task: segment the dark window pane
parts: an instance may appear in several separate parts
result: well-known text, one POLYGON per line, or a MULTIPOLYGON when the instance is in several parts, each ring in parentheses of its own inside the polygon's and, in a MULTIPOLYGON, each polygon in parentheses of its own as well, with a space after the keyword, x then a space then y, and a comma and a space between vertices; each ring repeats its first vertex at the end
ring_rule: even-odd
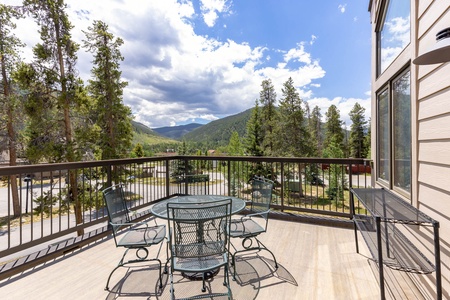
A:
POLYGON ((377 122, 378 126, 378 178, 388 181, 390 180, 390 158, 389 121, 389 103, 388 90, 386 89, 378 95, 378 118, 377 122))
POLYGON ((393 169, 394 180, 393 185, 402 189, 403 189, 409 193, 411 192, 411 105, 410 82, 410 72, 408 71, 393 82, 392 88, 393 92, 393 140, 394 148, 393 146, 394 171, 393 169))

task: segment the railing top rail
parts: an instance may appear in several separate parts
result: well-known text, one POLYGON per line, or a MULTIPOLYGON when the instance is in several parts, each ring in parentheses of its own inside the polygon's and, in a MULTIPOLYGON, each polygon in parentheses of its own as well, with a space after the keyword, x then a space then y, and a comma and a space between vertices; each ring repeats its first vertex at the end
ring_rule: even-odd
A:
POLYGON ((176 155, 172 156, 164 156, 137 158, 94 161, 86 161, 62 163, 53 163, 26 165, 8 166, 0 167, 0 176, 4 176, 18 174, 30 173, 50 171, 61 170, 65 170, 107 166, 149 162, 162 160, 167 161, 179 159, 194 159, 209 160, 232 161, 244 161, 267 162, 309 163, 342 164, 368 164, 369 160, 360 158, 314 158, 306 157, 302 158, 292 157, 277 157, 255 156, 199 156, 176 155))

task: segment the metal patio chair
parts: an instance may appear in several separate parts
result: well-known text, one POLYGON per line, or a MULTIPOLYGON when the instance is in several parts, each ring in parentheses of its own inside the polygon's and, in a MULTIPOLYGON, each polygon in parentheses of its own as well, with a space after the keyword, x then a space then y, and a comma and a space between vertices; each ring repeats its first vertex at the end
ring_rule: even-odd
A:
POLYGON ((151 226, 146 222, 133 222, 130 218, 130 212, 124 198, 124 193, 122 185, 118 184, 110 187, 103 190, 103 197, 106 203, 107 210, 112 231, 116 247, 124 247, 126 249, 121 259, 116 267, 111 272, 108 278, 105 290, 109 290, 109 283, 112 275, 118 268, 131 263, 138 263, 148 261, 157 261, 159 264, 159 287, 162 288, 162 277, 161 270, 162 264, 158 257, 164 240, 166 236, 166 225, 157 225, 151 226), (156 244, 160 244, 157 257, 152 258, 148 258, 149 252, 147 248, 156 244), (130 249, 136 250, 135 254, 136 258, 125 261, 125 257, 130 249))
POLYGON ((273 181, 261 177, 255 176, 252 180, 252 199, 250 203, 250 213, 238 219, 232 219, 229 234, 231 238, 238 238, 242 239, 242 245, 243 249, 239 250, 232 244, 231 244, 235 251, 232 254, 232 259, 231 263, 234 268, 233 277, 234 281, 236 278, 236 273, 235 258, 237 254, 249 251, 258 251, 266 250, 273 256, 276 270, 278 266, 275 256, 272 251, 267 248, 257 237, 261 234, 267 231, 268 221, 269 220, 270 204, 272 199, 273 181), (260 222, 255 221, 256 216, 264 219, 260 222))
MULTIPOLYGON (((231 216, 231 199, 225 199, 216 201, 204 203, 168 203, 167 206, 169 226, 169 246, 171 254, 170 260, 171 278, 171 299, 174 299, 173 275, 174 271, 180 271, 184 277, 192 279, 202 279, 202 292, 206 292, 205 278, 211 278, 216 275, 222 266, 224 269, 224 280, 223 285, 227 287, 227 293, 218 294, 214 293, 214 297, 219 296, 226 296, 231 300, 231 291, 229 281, 228 260, 229 248, 229 238, 227 234, 229 228, 231 216)), ((210 293, 205 295, 195 296, 194 299, 205 298, 211 298, 210 293)))

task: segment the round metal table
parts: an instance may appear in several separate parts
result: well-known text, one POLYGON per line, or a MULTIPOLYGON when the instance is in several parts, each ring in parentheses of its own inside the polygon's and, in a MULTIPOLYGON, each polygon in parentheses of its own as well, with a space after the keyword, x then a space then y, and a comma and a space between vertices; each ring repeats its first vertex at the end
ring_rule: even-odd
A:
POLYGON ((168 219, 167 212, 167 203, 206 203, 221 200, 228 199, 232 200, 231 214, 235 214, 238 213, 244 209, 247 203, 242 199, 235 197, 226 196, 220 195, 190 195, 188 196, 180 196, 164 200, 154 205, 151 209, 152 214, 159 218, 168 219))
MULTIPOLYGON (((242 199, 235 197, 216 195, 191 195, 187 196, 180 196, 164 200, 154 205, 151 209, 152 214, 159 218, 168 219, 167 210, 167 203, 206 203, 220 200, 231 199, 231 214, 235 214, 243 210, 246 206, 246 202, 242 199)), ((191 280, 202 280, 203 276, 203 273, 193 272, 182 272, 183 276, 191 280)), ((216 275, 220 268, 213 271, 206 272, 206 278, 210 278, 216 275)), ((195 218, 195 215, 192 215, 192 218, 195 218)))

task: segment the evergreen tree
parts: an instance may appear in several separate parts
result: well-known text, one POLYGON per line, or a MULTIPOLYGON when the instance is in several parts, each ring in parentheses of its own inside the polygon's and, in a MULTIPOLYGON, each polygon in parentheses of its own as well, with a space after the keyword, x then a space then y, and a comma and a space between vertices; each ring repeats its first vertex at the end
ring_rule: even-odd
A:
POLYGON ((73 27, 65 11, 66 7, 63 0, 25 0, 24 4, 32 14, 40 29, 40 35, 42 42, 33 47, 34 61, 28 70, 33 77, 35 90, 30 92, 35 94, 27 100, 28 112, 32 120, 31 124, 29 148, 34 153, 30 153, 36 160, 47 155, 49 149, 54 161, 76 161, 82 157, 82 148, 77 145, 74 135, 78 128, 74 128, 75 122, 71 117, 78 114, 73 110, 79 109, 83 104, 84 99, 78 94, 80 87, 80 82, 76 75, 75 65, 77 58, 76 52, 80 46, 72 41, 70 32, 73 27), (42 139, 42 135, 47 137, 42 139))
MULTIPOLYGON (((86 132, 90 125, 83 116, 88 111, 87 107, 89 104, 85 96, 81 81, 76 76, 76 65, 78 45, 72 41, 70 32, 73 27, 65 10, 66 6, 63 0, 24 0, 24 5, 34 18, 40 28, 39 32, 42 43, 37 44, 33 49, 34 61, 31 65, 25 66, 21 69, 20 76, 22 86, 28 89, 29 94, 26 105, 26 111, 30 118, 27 154, 36 161, 43 157, 53 161, 64 161, 73 162, 81 159, 86 149, 81 143, 83 139, 90 136, 86 132), (80 133, 80 139, 76 139, 78 133, 80 133)), ((76 173, 70 171, 68 196, 74 204, 76 223, 82 223, 81 203, 78 198, 78 187, 76 173)), ((83 230, 79 229, 78 234, 83 234, 83 230)))
POLYGON ((311 138, 314 150, 314 156, 321 157, 323 152, 323 145, 322 128, 322 124, 321 119, 322 117, 320 109, 318 106, 315 106, 310 116, 309 121, 309 130, 312 137, 313 138, 311 138))
MULTIPOLYGON (((237 196, 237 192, 242 184, 241 180, 245 177, 241 174, 243 170, 240 170, 240 163, 237 161, 233 161, 229 163, 230 168, 230 172, 227 171, 227 168, 224 168, 224 172, 227 172, 230 176, 229 181, 230 179, 230 185, 231 189, 230 194, 232 196, 237 196)), ((239 135, 237 131, 233 131, 227 149, 228 154, 232 156, 243 156, 244 153, 242 144, 239 135)))
POLYGON ((350 152, 350 156, 356 158, 365 158, 367 154, 367 150, 365 140, 365 133, 367 130, 367 122, 364 115, 365 110, 359 103, 355 103, 354 107, 349 114, 352 122, 350 133, 349 148, 350 152))
POLYGON ((271 79, 267 79, 262 81, 259 102, 261 106, 261 116, 260 118, 261 130, 263 134, 263 141, 262 143, 264 155, 269 156, 273 156, 275 151, 275 144, 276 138, 274 129, 276 125, 278 118, 276 107, 275 105, 276 101, 276 93, 273 85, 271 79))
MULTIPOLYGON (((19 126, 22 122, 20 117, 21 113, 21 105, 19 91, 15 87, 12 80, 12 75, 20 61, 19 50, 25 45, 11 32, 17 27, 13 20, 24 16, 24 15, 12 7, 0 4, 0 49, 1 87, 2 87, 0 96, 1 114, 0 116, 2 123, 5 127, 0 127, 2 132, 7 137, 6 142, 9 152, 9 166, 15 166, 17 161, 18 133, 19 126)), ((18 191, 16 174, 8 177, 11 184, 11 192, 13 207, 13 216, 16 217, 20 216, 20 203, 18 191)))
MULTIPOLYGON (((346 176, 344 166, 337 164, 331 164, 328 173, 328 180, 329 182, 327 192, 330 199, 339 200, 344 200, 344 190, 348 188, 348 181, 346 176)), ((338 134, 332 137, 330 142, 324 150, 323 153, 325 158, 344 158, 344 153, 340 143, 338 140, 338 134)))
POLYGON ((340 118, 340 113, 335 105, 331 105, 326 113, 326 121, 325 125, 326 129, 326 133, 324 143, 324 148, 328 148, 332 142, 344 152, 344 132, 342 128, 343 122, 340 118))
POLYGON ((280 101, 279 112, 279 122, 277 122, 276 131, 277 140, 275 140, 277 145, 276 153, 283 156, 306 157, 312 155, 311 137, 307 128, 307 124, 305 116, 304 104, 295 87, 292 78, 289 78, 284 84, 282 90, 282 97, 280 101))
POLYGON ((263 156, 262 143, 263 139, 263 135, 261 127, 260 113, 260 109, 257 101, 255 101, 255 106, 252 111, 251 116, 249 120, 246 125, 245 148, 246 153, 251 156, 263 156))
POLYGON ((131 109, 123 104, 123 89, 127 86, 127 82, 121 80, 120 62, 124 60, 118 48, 124 43, 122 39, 114 37, 112 33, 108 32, 108 25, 101 21, 94 21, 93 26, 88 28, 89 32, 84 32, 87 38, 84 42, 84 47, 94 55, 94 66, 91 71, 93 79, 89 80, 88 90, 91 96, 95 99, 96 107, 95 111, 97 115, 96 123, 103 133, 99 137, 99 144, 101 151, 101 159, 115 159, 127 157, 129 151, 131 147, 132 136, 131 109))
POLYGON ((228 154, 232 156, 243 156, 244 154, 243 146, 242 145, 239 135, 237 131, 233 131, 228 145, 227 150, 228 154))
POLYGON ((144 157, 145 153, 144 154, 144 150, 141 144, 139 143, 137 143, 133 150, 134 156, 137 157, 144 157))

